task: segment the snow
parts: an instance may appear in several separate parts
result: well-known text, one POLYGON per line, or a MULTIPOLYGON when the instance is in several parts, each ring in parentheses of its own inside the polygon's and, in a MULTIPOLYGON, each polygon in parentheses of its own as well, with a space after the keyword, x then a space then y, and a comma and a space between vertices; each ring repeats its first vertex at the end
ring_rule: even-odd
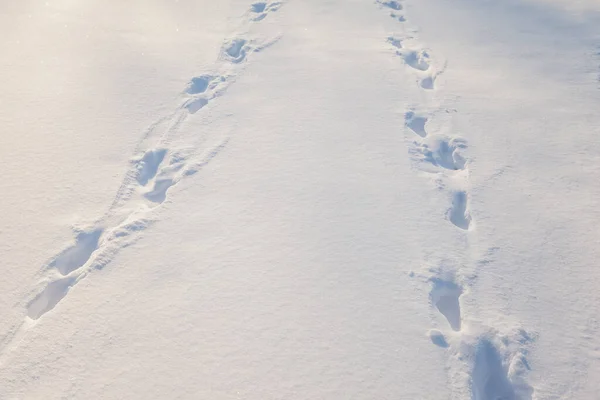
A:
POLYGON ((600 149, 600 9, 595 1, 356 0, 218 1, 79 2, 60 0, 10 3, 1 17, 4 86, 0 116, 3 125, 0 249, 5 265, 0 293, 0 399, 164 399, 460 399, 485 400, 596 399, 600 390, 600 297, 597 292, 600 149))

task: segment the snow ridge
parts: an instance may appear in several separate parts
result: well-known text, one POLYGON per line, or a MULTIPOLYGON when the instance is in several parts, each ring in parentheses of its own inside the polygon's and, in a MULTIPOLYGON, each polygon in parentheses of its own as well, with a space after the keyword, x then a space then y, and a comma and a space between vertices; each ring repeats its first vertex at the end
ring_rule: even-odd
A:
POLYGON ((248 32, 251 24, 264 20, 269 14, 276 11, 282 6, 282 2, 257 2, 250 5, 244 16, 244 21, 232 36, 224 41, 218 58, 211 71, 205 72, 191 78, 187 87, 180 96, 179 103, 172 112, 159 118, 143 132, 131 160, 130 165, 111 205, 105 215, 89 226, 74 227, 74 238, 68 246, 43 265, 28 297, 23 299, 24 317, 21 323, 11 328, 0 341, 0 366, 4 363, 32 327, 45 315, 53 310, 69 294, 76 284, 95 271, 109 264, 120 250, 136 242, 144 231, 157 219, 158 208, 168 199, 170 190, 186 177, 195 174, 225 149, 230 137, 216 137, 196 143, 190 143, 190 148, 178 149, 172 145, 172 141, 184 123, 219 98, 245 69, 244 65, 252 54, 267 48, 278 41, 279 37, 269 39, 255 38, 248 32))
MULTIPOLYGON (((429 301, 432 307, 447 323, 448 330, 432 328, 427 333, 432 343, 447 352, 451 398, 479 400, 531 400, 535 390, 524 380, 529 367, 526 357, 534 337, 520 327, 509 329, 504 332, 476 321, 465 314, 461 307, 476 279, 478 273, 483 271, 497 249, 490 249, 483 258, 468 265, 456 266, 462 264, 445 259, 426 269, 423 274, 410 274, 429 286, 429 301)), ((405 7, 400 1, 376 0, 376 4, 402 25, 403 33, 389 35, 386 40, 390 48, 410 72, 423 94, 421 101, 409 107, 404 113, 404 124, 409 153, 415 170, 437 184, 437 189, 447 192, 449 205, 445 213, 445 219, 456 228, 464 244, 462 251, 468 258, 471 252, 469 244, 476 234, 476 222, 470 212, 469 173, 469 159, 464 155, 468 149, 466 140, 453 132, 449 122, 434 130, 428 127, 432 118, 451 119, 457 110, 440 107, 436 102, 436 92, 440 91, 439 77, 444 73, 447 63, 430 50, 418 43, 417 30, 412 26, 408 35, 405 27, 409 22, 404 13, 405 7)), ((470 303, 476 303, 476 299, 469 299, 470 303)))

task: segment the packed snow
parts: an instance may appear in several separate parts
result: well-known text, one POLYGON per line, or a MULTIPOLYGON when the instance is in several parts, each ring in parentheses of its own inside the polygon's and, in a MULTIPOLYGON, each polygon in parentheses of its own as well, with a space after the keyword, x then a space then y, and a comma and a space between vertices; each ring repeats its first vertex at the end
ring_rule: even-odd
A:
POLYGON ((594 0, 287 0, 279 1, 209 0, 89 1, 6 1, 0 14, 3 85, 0 116, 3 128, 0 251, 5 264, 0 289, 0 399, 433 399, 512 400, 600 399, 600 245, 600 3, 594 0))

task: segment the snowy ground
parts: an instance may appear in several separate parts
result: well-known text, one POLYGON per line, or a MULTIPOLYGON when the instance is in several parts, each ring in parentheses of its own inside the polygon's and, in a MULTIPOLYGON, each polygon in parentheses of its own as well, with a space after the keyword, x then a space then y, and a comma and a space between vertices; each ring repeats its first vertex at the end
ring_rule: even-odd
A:
POLYGON ((53 0, 5 2, 0 19, 3 84, 0 118, 3 126, 0 248, 5 268, 0 290, 0 399, 461 399, 484 400, 600 399, 600 295, 597 290, 600 230, 600 4, 594 1, 522 0, 289 0, 280 2, 161 0, 124 2, 53 0))

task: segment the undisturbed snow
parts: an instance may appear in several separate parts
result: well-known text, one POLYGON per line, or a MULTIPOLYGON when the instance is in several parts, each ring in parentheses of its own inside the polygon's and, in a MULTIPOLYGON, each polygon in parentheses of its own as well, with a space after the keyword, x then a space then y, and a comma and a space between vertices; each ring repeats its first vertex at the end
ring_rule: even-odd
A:
POLYGON ((0 18, 3 84, 0 118, 3 126, 0 246, 4 267, 0 293, 0 399, 458 399, 489 400, 598 399, 600 391, 600 296, 597 291, 600 228, 600 6, 591 0, 563 3, 556 0, 422 0, 150 1, 118 2, 35 1, 5 3, 0 18))

